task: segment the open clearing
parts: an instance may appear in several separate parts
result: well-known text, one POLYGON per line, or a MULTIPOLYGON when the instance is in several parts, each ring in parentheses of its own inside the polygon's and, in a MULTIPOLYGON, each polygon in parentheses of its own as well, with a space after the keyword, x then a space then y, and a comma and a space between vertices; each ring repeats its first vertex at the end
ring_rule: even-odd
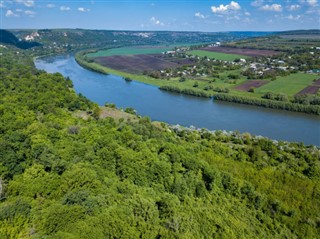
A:
POLYGON ((108 56, 121 55, 127 55, 146 54, 159 54, 166 51, 172 50, 175 47, 173 46, 136 46, 134 47, 129 47, 115 48, 106 50, 102 50, 94 53, 89 53, 87 56, 95 58, 96 57, 108 56))
POLYGON ((217 52, 206 51, 202 50, 192 50, 194 51, 190 51, 187 53, 201 57, 203 57, 207 56, 209 58, 213 58, 218 60, 229 61, 233 61, 236 59, 242 58, 246 58, 246 56, 234 54, 229 54, 217 52))
POLYGON ((165 51, 171 50, 173 48, 171 47, 165 47, 161 46, 163 47, 133 47, 115 48, 107 50, 102 50, 95 53, 91 53, 87 55, 90 57, 100 57, 104 56, 127 55, 148 54, 159 54, 165 51))
POLYGON ((291 95, 295 95, 306 87, 313 84, 314 79, 315 79, 319 76, 309 74, 299 73, 295 73, 297 74, 292 74, 288 76, 282 77, 278 77, 276 80, 272 81, 268 84, 261 87, 255 90, 257 91, 254 92, 261 93, 265 93, 269 92, 278 93, 284 93, 290 96, 291 95))
POLYGON ((253 57, 268 56, 269 56, 281 53, 280 52, 271 50, 261 50, 257 49, 241 48, 223 47, 206 47, 201 49, 202 51, 217 52, 228 54, 232 54, 239 55, 243 58, 243 56, 253 57))
POLYGON ((256 88, 255 89, 260 87, 268 83, 269 83, 269 81, 263 80, 249 80, 235 87, 234 89, 241 91, 248 91, 252 88, 256 88))
POLYGON ((144 71, 148 71, 163 70, 167 68, 175 68, 179 66, 185 65, 189 65, 193 63, 193 59, 168 58, 161 54, 141 54, 137 55, 127 55, 125 56, 117 55, 105 57, 99 57, 95 58, 95 62, 103 66, 128 73, 139 74, 143 73, 144 71))

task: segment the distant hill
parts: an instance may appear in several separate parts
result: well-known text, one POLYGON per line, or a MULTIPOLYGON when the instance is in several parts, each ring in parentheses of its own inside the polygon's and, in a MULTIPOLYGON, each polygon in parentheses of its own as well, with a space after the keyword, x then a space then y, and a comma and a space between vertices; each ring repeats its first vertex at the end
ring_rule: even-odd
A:
POLYGON ((271 33, 267 32, 201 32, 157 31, 126 31, 104 30, 71 29, 46 29, 32 30, 22 29, 18 30, 16 29, 11 31, 21 39, 25 39, 29 34, 37 34, 36 40, 44 45, 50 45, 54 43, 57 46, 62 44, 72 46, 72 48, 97 47, 111 46, 115 47, 118 45, 124 46, 125 45, 154 45, 177 44, 190 44, 207 43, 219 41, 224 42, 244 39, 250 37, 254 37, 268 35, 271 33))
POLYGON ((0 30, 0 43, 8 44, 13 45, 17 47, 22 49, 26 49, 31 48, 36 46, 40 46, 41 44, 37 42, 29 42, 21 40, 18 39, 14 34, 9 31, 1 29, 0 30))
POLYGON ((320 35, 320 30, 316 29, 311 29, 309 30, 295 30, 287 31, 279 32, 276 34, 285 35, 320 35))

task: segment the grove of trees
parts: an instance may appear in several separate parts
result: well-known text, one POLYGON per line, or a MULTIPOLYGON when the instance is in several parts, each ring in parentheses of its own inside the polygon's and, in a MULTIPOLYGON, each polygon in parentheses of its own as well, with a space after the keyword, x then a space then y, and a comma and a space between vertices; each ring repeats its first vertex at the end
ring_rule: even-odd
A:
POLYGON ((50 74, 35 69, 29 57, 21 55, 17 56, 8 51, 0 61, 0 237, 5 239, 22 238, 38 239, 43 238, 89 239, 110 238, 300 238, 318 238, 320 234, 320 165, 318 148, 297 143, 276 142, 246 134, 184 130, 175 130, 168 126, 153 123, 146 117, 138 118, 134 121, 116 120, 112 118, 100 119, 99 107, 82 96, 76 94, 72 88, 72 82, 59 74, 50 74), (79 112, 95 112, 87 120, 75 115, 79 112))

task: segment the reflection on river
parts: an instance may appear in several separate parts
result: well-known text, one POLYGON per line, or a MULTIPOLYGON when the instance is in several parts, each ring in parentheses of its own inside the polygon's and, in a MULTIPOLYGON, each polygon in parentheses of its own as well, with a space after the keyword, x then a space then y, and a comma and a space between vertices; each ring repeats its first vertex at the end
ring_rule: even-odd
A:
POLYGON ((72 55, 65 55, 35 60, 36 67, 51 73, 59 72, 65 76, 69 76, 73 82, 76 92, 81 93, 91 100, 103 106, 106 102, 113 103, 122 108, 131 107, 137 110, 140 115, 149 116, 152 120, 163 121, 172 124, 179 124, 184 126, 188 126, 192 125, 200 128, 207 128, 211 130, 237 130, 241 132, 248 132, 252 134, 265 136, 273 139, 282 140, 303 142, 306 144, 311 144, 320 145, 320 117, 318 116, 262 108, 251 106, 221 102, 213 102, 213 100, 183 95, 161 91, 156 87, 134 81, 128 82, 117 76, 113 75, 104 75, 87 70, 78 65, 72 55))

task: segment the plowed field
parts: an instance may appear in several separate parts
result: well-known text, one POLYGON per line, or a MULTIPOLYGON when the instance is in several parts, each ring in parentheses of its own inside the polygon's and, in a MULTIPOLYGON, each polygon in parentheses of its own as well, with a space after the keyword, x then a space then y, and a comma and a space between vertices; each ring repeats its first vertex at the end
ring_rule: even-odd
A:
POLYGON ((186 65, 191 65, 194 61, 191 59, 184 59, 172 58, 166 57, 160 54, 141 54, 137 55, 127 55, 123 56, 119 55, 103 57, 99 57, 95 58, 95 62, 103 66, 124 72, 136 74, 140 74, 145 71, 149 71, 162 70, 169 68, 175 68, 179 66, 186 65))

